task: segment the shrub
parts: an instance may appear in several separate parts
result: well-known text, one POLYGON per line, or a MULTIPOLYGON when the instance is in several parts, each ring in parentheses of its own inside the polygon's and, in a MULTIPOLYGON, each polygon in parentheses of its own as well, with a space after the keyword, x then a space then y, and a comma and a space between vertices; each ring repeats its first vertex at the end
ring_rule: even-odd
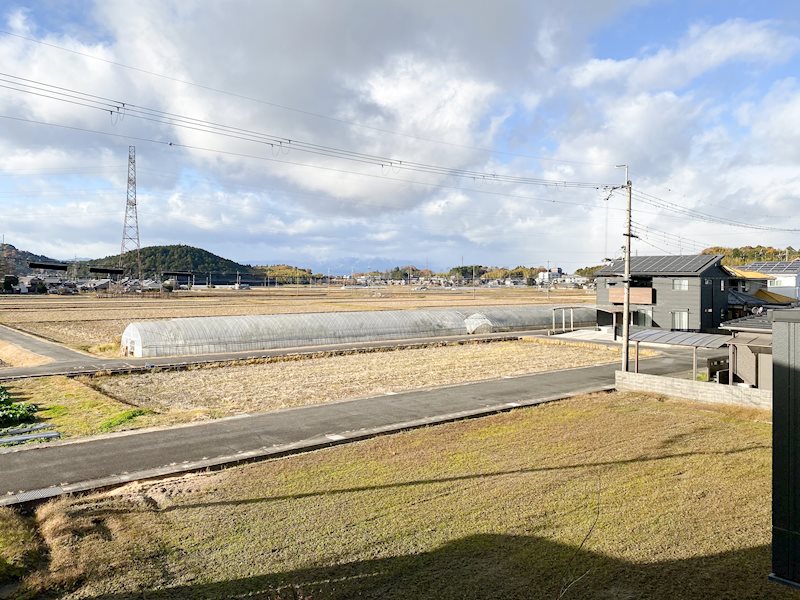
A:
POLYGON ((0 386, 0 427, 4 427, 32 421, 38 409, 34 404, 27 402, 14 402, 10 392, 4 387, 0 386))

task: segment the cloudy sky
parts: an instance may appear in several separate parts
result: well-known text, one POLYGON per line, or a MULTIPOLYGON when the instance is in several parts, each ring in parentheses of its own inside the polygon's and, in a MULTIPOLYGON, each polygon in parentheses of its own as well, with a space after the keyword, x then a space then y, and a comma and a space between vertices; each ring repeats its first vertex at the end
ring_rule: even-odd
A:
POLYGON ((441 270, 461 262, 508 266, 550 264, 572 269, 618 255, 622 240, 625 201, 622 163, 630 166, 639 254, 686 254, 711 245, 765 244, 800 247, 800 10, 795 2, 452 0, 336 0, 192 2, 177 0, 75 2, 4 0, 0 8, 0 234, 17 247, 59 258, 105 256, 119 251, 126 194, 128 145, 136 145, 141 245, 185 243, 254 265, 285 262, 344 271, 408 262, 441 270))

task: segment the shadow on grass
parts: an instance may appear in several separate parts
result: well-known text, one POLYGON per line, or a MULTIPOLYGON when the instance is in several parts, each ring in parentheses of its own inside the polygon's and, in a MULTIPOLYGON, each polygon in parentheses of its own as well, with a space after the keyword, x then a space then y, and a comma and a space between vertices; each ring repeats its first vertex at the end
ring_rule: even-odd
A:
MULTIPOLYGON (((235 506, 320 497, 352 493, 394 489, 431 484, 448 483, 513 475, 518 475, 616 466, 646 462, 701 456, 726 456, 772 448, 767 445, 753 445, 746 447, 723 451, 673 453, 654 456, 642 456, 621 460, 549 466, 490 472, 484 472, 428 479, 413 480, 384 484, 323 490, 284 495, 193 503, 177 503, 162 509, 155 508, 145 509, 166 512, 179 510, 200 509, 221 506, 235 506)), ((79 508, 73 512, 77 514, 103 515, 136 512, 135 508, 106 509, 91 507, 84 509, 79 508)))
MULTIPOLYGON (((532 536, 474 535, 451 542, 431 552, 321 566, 219 581, 176 585, 162 589, 93 596, 94 600, 172 599, 177 598, 216 599, 221 598, 342 600, 356 598, 391 599, 554 599, 649 599, 658 600, 722 598, 782 599, 795 598, 791 590, 767 581, 770 564, 769 546, 761 546, 712 555, 647 564, 632 563, 532 536)), ((243 570, 258 570, 259 564, 241 565, 243 570)))

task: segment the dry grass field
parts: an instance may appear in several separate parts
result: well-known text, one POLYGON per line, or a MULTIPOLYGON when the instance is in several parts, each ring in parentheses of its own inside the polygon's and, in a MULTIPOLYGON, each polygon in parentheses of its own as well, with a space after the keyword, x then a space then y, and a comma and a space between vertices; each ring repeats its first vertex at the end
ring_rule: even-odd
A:
POLYGON ((583 290, 554 291, 550 294, 529 288, 507 289, 461 289, 457 291, 436 290, 416 291, 400 286, 385 288, 354 288, 345 290, 330 288, 272 288, 235 292, 227 290, 209 290, 177 293, 161 298, 100 298, 90 295, 63 297, 40 297, 12 296, 0 297, 0 322, 65 344, 71 347, 101 355, 113 356, 118 353, 118 343, 124 329, 131 321, 180 317, 369 310, 384 310, 481 305, 547 303, 576 304, 594 302, 594 293, 583 290))
POLYGON ((5 365, 19 367, 25 367, 42 365, 53 361, 52 359, 29 351, 19 346, 0 340, 0 366, 5 365))
POLYGON ((126 403, 161 413, 176 411, 198 411, 211 417, 247 412, 264 412, 287 407, 315 404, 429 387, 458 384, 506 376, 512 376, 613 362, 621 355, 618 348, 591 344, 550 344, 531 341, 515 341, 478 344, 450 345, 416 349, 337 355, 307 360, 282 360, 261 364, 205 368, 178 372, 161 372, 92 378, 92 385, 103 392, 126 403))
POLYGON ((791 599, 796 592, 766 581, 770 566, 770 413, 739 408, 693 404, 644 395, 615 393, 593 395, 474 420, 422 429, 213 473, 131 484, 110 492, 61 499, 40 507, 34 517, 23 520, 0 513, 0 549, 0 557, 8 563, 8 538, 22 540, 11 562, 21 570, 44 551, 45 560, 25 578, 19 597, 55 592, 58 597, 112 600, 192 598, 434 599, 623 599, 686 600, 714 598, 791 599))

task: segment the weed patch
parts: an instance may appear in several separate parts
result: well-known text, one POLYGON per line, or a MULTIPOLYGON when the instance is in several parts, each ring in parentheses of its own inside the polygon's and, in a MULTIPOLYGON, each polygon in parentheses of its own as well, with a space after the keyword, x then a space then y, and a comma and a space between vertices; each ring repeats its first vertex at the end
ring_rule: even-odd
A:
POLYGON ((109 432, 114 430, 123 425, 127 424, 138 417, 149 414, 153 411, 143 410, 145 409, 129 409, 103 422, 99 426, 99 430, 102 432, 109 432))

